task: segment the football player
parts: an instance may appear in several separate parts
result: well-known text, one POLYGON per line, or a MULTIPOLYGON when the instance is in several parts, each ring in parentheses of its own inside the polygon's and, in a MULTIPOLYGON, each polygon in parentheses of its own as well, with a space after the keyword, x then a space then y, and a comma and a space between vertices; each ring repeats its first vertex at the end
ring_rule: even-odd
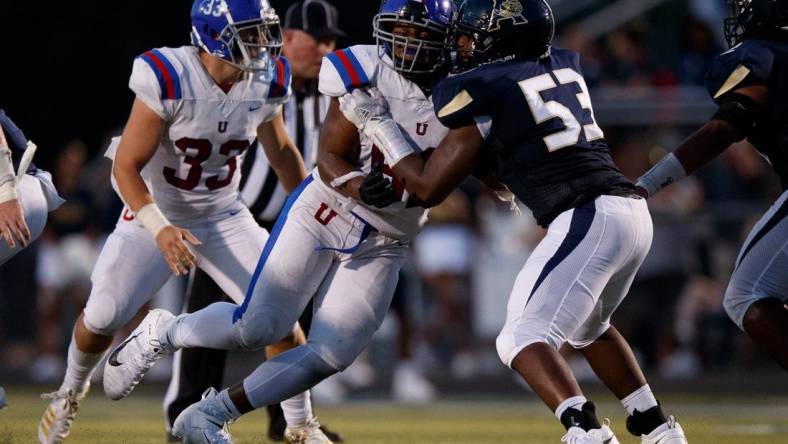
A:
MULTIPOLYGON (((38 433, 41 443, 60 443, 67 437, 78 408, 88 389, 91 374, 115 335, 172 275, 180 275, 196 265, 208 273, 231 298, 241 303, 267 235, 239 199, 238 159, 256 138, 262 142, 270 162, 286 189, 293 190, 306 176, 303 160, 287 134, 281 114, 281 104, 289 98, 290 71, 286 60, 278 56, 281 46, 279 19, 267 0, 197 0, 192 7, 192 45, 178 48, 164 48, 147 51, 135 60, 129 84, 136 96, 127 125, 114 155, 113 182, 126 207, 103 248, 92 275, 93 286, 88 302, 77 321, 68 354, 68 368, 60 389, 44 397, 51 400, 39 424, 38 433)), ((124 396, 127 367, 146 365, 161 355, 145 327, 172 316, 160 310, 152 310, 140 328, 109 357, 103 374, 105 394, 114 400, 124 396), (132 355, 142 342, 154 346, 144 361, 132 355)), ((303 411, 311 412, 308 394, 291 393, 300 399, 303 411)), ((206 320, 206 327, 210 328, 215 320, 206 320)))
MULTIPOLYGON (((290 197, 264 249, 243 306, 220 302, 197 312, 161 322, 147 322, 146 327, 160 349, 170 353, 176 349, 197 346, 224 349, 257 349, 279 339, 288 331, 310 299, 314 297, 315 313, 306 345, 299 346, 264 363, 241 383, 208 397, 186 409, 175 421, 174 430, 187 442, 231 442, 231 438, 222 432, 222 425, 254 409, 275 403, 310 387, 350 365, 368 343, 387 312, 408 246, 425 219, 426 209, 409 204, 403 188, 386 177, 388 167, 372 139, 360 134, 356 126, 342 115, 337 98, 357 88, 376 86, 391 104, 391 113, 409 139, 422 149, 435 146, 449 131, 439 122, 428 98, 435 83, 448 73, 445 51, 454 4, 444 0, 386 0, 374 20, 374 32, 378 45, 354 46, 331 54, 323 60, 320 77, 320 91, 333 97, 321 136, 317 167, 290 197)), ((141 372, 128 378, 129 389, 138 382, 147 365, 133 367, 141 372)), ((143 360, 153 352, 153 345, 126 359, 143 360)), ((305 436, 298 442, 325 443, 305 436)))
POLYGON ((733 0, 733 17, 726 20, 726 33, 731 49, 716 57, 707 75, 707 86, 711 97, 720 107, 710 121, 640 178, 638 183, 644 195, 653 195, 662 188, 692 173, 716 157, 734 143, 747 139, 773 167, 780 179, 784 192, 754 227, 742 247, 724 297, 724 308, 736 325, 751 336, 779 365, 788 370, 788 284, 788 190, 788 110, 788 79, 785 71, 788 67, 788 0, 733 0))
POLYGON ((567 429, 563 443, 619 443, 611 429, 597 419, 594 405, 586 399, 558 348, 567 343, 582 352, 595 371, 628 411, 627 429, 647 444, 686 444, 684 433, 673 417, 664 416, 627 342, 610 323, 611 315, 626 295, 634 277, 649 250, 652 238, 652 224, 646 203, 615 165, 602 131, 596 123, 577 53, 551 47, 555 21, 545 0, 466 0, 460 5, 455 27, 454 58, 461 74, 448 78, 437 86, 432 99, 440 122, 452 129, 427 161, 418 156, 392 119, 378 93, 358 91, 342 99, 347 110, 365 122, 363 131, 377 143, 394 175, 416 199, 428 205, 436 205, 481 164, 489 162, 496 178, 532 210, 537 221, 548 232, 529 258, 515 281, 508 305, 506 323, 496 342, 501 360, 523 377, 567 429))
POLYGON ((64 202, 57 193, 49 173, 39 169, 31 162, 36 149, 35 145, 28 141, 24 134, 0 108, 0 237, 0 265, 4 264, 16 254, 39 237, 45 226, 48 213, 58 208, 64 202))

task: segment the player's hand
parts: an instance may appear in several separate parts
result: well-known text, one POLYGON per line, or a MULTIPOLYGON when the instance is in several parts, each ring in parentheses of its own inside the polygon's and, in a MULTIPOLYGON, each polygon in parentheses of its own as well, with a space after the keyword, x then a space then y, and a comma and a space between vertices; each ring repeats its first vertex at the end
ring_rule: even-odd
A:
POLYGON ((371 171, 365 178, 359 189, 359 194, 362 200, 365 204, 373 206, 377 208, 384 208, 398 201, 397 193, 391 180, 384 176, 382 169, 382 164, 371 171))
POLYGON ((29 229, 24 219, 24 214, 18 199, 13 199, 0 204, 0 234, 10 248, 15 248, 15 243, 14 238, 16 238, 23 247, 27 246, 31 237, 29 229))
POLYGON ((169 225, 161 229, 156 238, 156 243, 163 254, 167 263, 175 275, 188 274, 190 269, 195 266, 196 257, 189 247, 187 242, 194 246, 201 245, 201 242, 188 230, 169 225))
POLYGON ((374 121, 386 118, 390 118, 388 107, 388 103, 378 89, 373 87, 368 89, 356 89, 339 99, 340 109, 344 116, 359 129, 368 131, 367 126, 374 121))

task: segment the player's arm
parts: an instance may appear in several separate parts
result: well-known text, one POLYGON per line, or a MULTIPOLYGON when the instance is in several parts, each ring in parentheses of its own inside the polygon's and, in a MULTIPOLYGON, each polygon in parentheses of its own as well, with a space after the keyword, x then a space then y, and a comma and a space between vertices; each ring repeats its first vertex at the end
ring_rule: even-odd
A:
POLYGON ((113 166, 113 173, 123 200, 135 214, 136 218, 151 232, 175 275, 188 273, 188 268, 193 267, 196 258, 184 241, 188 241, 196 246, 200 243, 189 231, 174 226, 169 222, 156 205, 142 177, 142 171, 154 154, 164 133, 166 126, 165 121, 139 99, 135 99, 130 116, 118 147, 113 166))
POLYGON ((270 164, 284 188, 289 193, 293 192, 306 177, 307 173, 302 156, 287 133, 281 110, 272 120, 262 123, 258 128, 258 138, 268 159, 270 164))
MULTIPOLYGON (((9 248, 15 248, 15 237, 25 248, 30 238, 30 233, 24 218, 24 212, 18 199, 16 187, 17 183, 16 175, 14 171, 11 150, 5 137, 3 129, 3 125, 0 125, 0 234, 7 244, 9 248)), ((3 112, 2 116, 3 120, 8 119, 3 112)))
POLYGON ((317 164, 321 179, 344 195, 353 199, 360 200, 359 190, 363 182, 364 173, 354 166, 359 154, 360 138, 357 128, 345 118, 339 108, 339 104, 337 98, 332 98, 321 132, 318 153, 317 164))
POLYGON ((768 98, 768 88, 762 85, 756 85, 742 88, 726 95, 719 102, 719 109, 711 120, 679 145, 675 151, 664 158, 637 181, 643 195, 652 195, 666 186, 691 174, 715 158, 733 144, 746 138, 752 130, 768 98))
POLYGON ((426 161, 414 153, 403 158, 397 162, 392 167, 395 177, 400 180, 409 193, 426 207, 431 207, 439 204, 473 172, 478 158, 481 152, 484 142, 477 126, 473 124, 467 126, 451 130, 431 155, 426 161))

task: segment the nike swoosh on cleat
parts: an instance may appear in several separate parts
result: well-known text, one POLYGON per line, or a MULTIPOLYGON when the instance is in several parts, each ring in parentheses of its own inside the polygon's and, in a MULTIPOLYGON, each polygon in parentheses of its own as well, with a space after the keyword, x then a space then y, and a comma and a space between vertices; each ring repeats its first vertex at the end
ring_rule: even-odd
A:
POLYGON ((117 361, 117 357, 119 353, 130 341, 134 339, 142 333, 137 333, 119 345, 112 353, 108 358, 108 362, 111 366, 116 367, 123 365, 122 362, 117 361))
POLYGON ((603 444, 609 444, 611 443, 613 438, 608 438, 608 439, 603 441, 603 444))

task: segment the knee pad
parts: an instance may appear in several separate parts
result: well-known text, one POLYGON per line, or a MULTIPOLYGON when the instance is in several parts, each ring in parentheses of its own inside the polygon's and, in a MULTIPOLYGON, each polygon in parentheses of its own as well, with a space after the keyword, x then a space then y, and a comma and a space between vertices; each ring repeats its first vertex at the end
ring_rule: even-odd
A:
POLYGON ((265 348, 267 346, 278 342, 292 332, 292 324, 288 325, 278 317, 273 315, 261 313, 247 313, 234 325, 235 335, 237 340, 242 349, 247 350, 257 350, 265 348))
POLYGON ((743 320, 745 314, 752 303, 760 299, 753 295, 748 295, 738 289, 734 285, 733 279, 727 288, 724 297, 723 306, 725 311, 729 317, 739 328, 743 330, 743 320))
POLYGON ((83 318, 84 324, 88 331, 101 336, 113 336, 129 320, 118 309, 117 303, 112 297, 95 297, 91 296, 86 306, 83 311, 83 318))
POLYGON ((540 333, 538 332, 522 332, 516 334, 510 331, 505 330, 500 333, 496 339, 496 348, 500 359, 506 366, 511 367, 512 362, 519 353, 525 348, 535 343, 544 343, 557 351, 565 341, 564 338, 551 332, 540 333))

